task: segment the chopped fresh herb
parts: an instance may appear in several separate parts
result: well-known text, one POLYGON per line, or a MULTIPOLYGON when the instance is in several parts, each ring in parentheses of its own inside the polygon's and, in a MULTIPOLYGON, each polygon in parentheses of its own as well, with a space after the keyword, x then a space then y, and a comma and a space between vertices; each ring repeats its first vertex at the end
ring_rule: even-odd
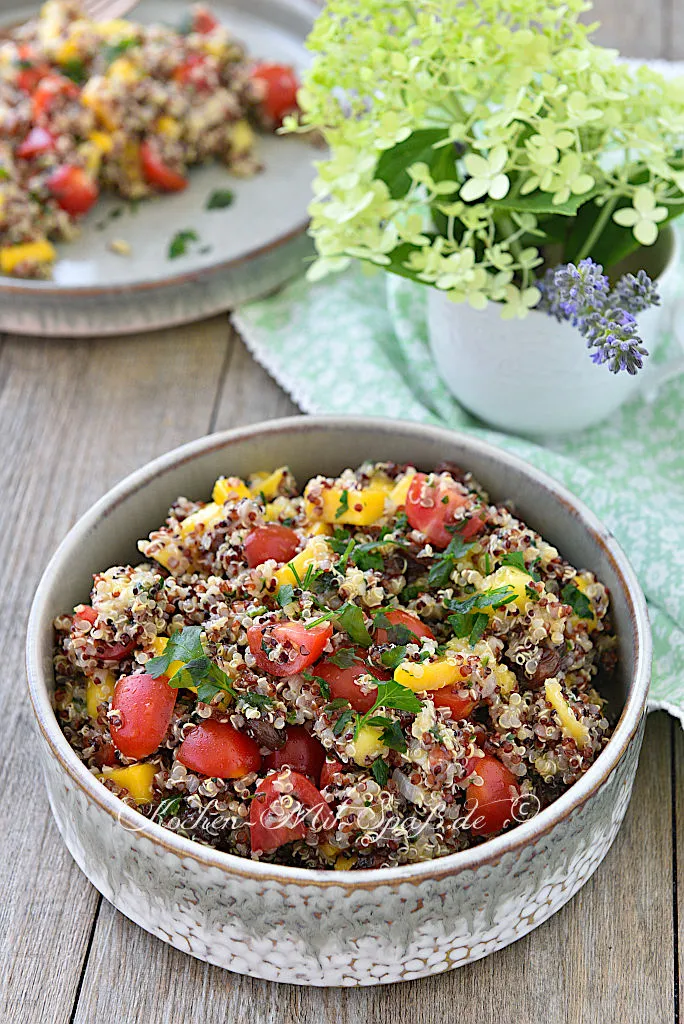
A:
POLYGON ((416 634, 403 624, 398 623, 396 624, 390 624, 387 630, 389 642, 394 645, 406 645, 410 643, 421 643, 416 634))
POLYGON ((387 783, 389 776, 389 765, 381 758, 377 758, 371 765, 371 772, 378 783, 383 788, 387 783))
POLYGON ((154 678, 167 674, 171 663, 178 660, 183 664, 168 681, 171 688, 196 687, 199 701, 208 702, 219 692, 226 692, 235 697, 228 675, 206 655, 202 643, 200 626, 189 626, 182 630, 173 632, 162 654, 148 661, 145 667, 146 672, 154 678))
POLYGON ((420 712, 423 705, 412 690, 393 680, 378 682, 378 692, 374 707, 371 709, 371 713, 378 707, 383 707, 401 710, 416 714, 420 712))
POLYGON ((333 735, 339 736, 344 732, 347 726, 354 716, 354 713, 350 708, 341 714, 333 726, 333 735))
POLYGON ((243 703, 259 709, 272 705, 272 700, 268 695, 256 692, 248 692, 239 695, 239 700, 243 703))
POLYGON ((165 820, 168 818, 176 816, 180 808, 182 801, 182 796, 177 796, 173 797, 168 797, 161 801, 156 812, 156 818, 159 820, 165 820))
POLYGON ((507 585, 502 587, 492 588, 482 592, 476 593, 461 601, 447 601, 446 606, 453 611, 465 613, 475 609, 491 608, 496 609, 510 603, 516 599, 516 592, 511 586, 507 585))
POLYGON ((348 633, 353 642, 364 647, 369 647, 372 643, 372 639, 365 624, 363 612, 359 606, 352 603, 347 603, 338 611, 336 616, 339 627, 348 633))
POLYGON ((391 532, 402 532, 407 531, 408 527, 409 527, 407 515, 405 511, 399 511, 395 517, 395 521, 391 532))
POLYGON ((404 601, 407 602, 415 599, 425 592, 425 584, 415 583, 407 586, 402 590, 401 595, 404 601))
POLYGON ((293 517, 287 517, 282 520, 282 525, 286 526, 287 527, 292 527, 295 521, 293 517))
POLYGON ((492 569, 491 557, 489 553, 486 553, 484 558, 485 568, 485 572, 487 576, 491 573, 492 569))
POLYGON ((10 178, 10 175, 8 171, 4 166, 0 166, 0 180, 6 180, 10 178))
POLYGON ((383 652, 381 656, 381 661, 384 666, 388 668, 395 669, 404 659, 406 655, 406 646, 396 646, 391 649, 383 652))
POLYGON ((443 589, 448 586, 457 562, 473 547, 473 543, 465 543, 458 532, 452 538, 445 550, 436 557, 428 573, 428 584, 439 589, 443 589))
POLYGON ((323 594, 334 588, 336 581, 335 573, 329 570, 325 570, 320 572, 312 582, 311 589, 315 594, 323 594))
POLYGON ((351 557, 353 562, 361 571, 374 570, 382 572, 384 569, 384 560, 380 554, 372 549, 379 545, 373 544, 361 544, 356 546, 353 551, 351 557))
POLYGON ((232 205, 234 198, 234 193, 227 189, 219 189, 212 192, 205 205, 205 209, 210 210, 224 209, 232 205))
POLYGON ((501 559, 501 565, 515 567, 527 573, 527 569, 523 552, 519 551, 508 552, 503 555, 501 559))
POLYGON ((484 612, 460 612, 449 616, 448 621, 452 625, 455 637, 460 638, 467 638, 473 647, 482 636, 490 619, 484 612))
POLYGON ((349 497, 348 492, 346 489, 342 491, 338 507, 335 513, 335 519, 339 519, 344 513, 348 511, 349 505, 349 497))
POLYGON ((349 557, 354 547, 354 540, 350 539, 345 549, 342 554, 342 557, 337 568, 341 575, 345 575, 349 557))
POLYGON ((277 604, 282 608, 284 608, 294 600, 294 587, 290 584, 284 584, 280 586, 276 598, 277 604))
POLYGON ((330 698, 330 690, 328 682, 321 677, 307 671, 303 671, 302 676, 308 681, 313 682, 317 682, 322 696, 327 700, 330 698))
POLYGON ((83 61, 79 59, 72 59, 61 65, 62 73, 77 84, 82 84, 88 79, 88 72, 83 61))
POLYGON ((364 724, 374 727, 382 729, 381 740, 387 746, 402 753, 406 752, 407 748, 405 738, 399 723, 394 720, 384 716, 373 716, 364 724))
POLYGON ((525 589, 526 596, 533 601, 538 601, 540 596, 534 588, 526 584, 525 589))
POLYGON ((593 619, 594 615, 591 603, 587 596, 573 584, 569 583, 562 589, 561 594, 562 600, 571 607, 573 611, 579 618, 586 619, 593 619))
POLYGON ((186 254, 190 242, 199 242, 199 236, 196 231, 189 229, 185 229, 177 232, 172 239, 168 248, 168 259, 174 259, 186 254))
POLYGON ((381 628, 387 630, 391 629, 391 624, 387 616, 384 611, 379 611, 373 618, 373 623, 376 628, 381 628))
POLYGON ((134 38, 127 38, 121 40, 114 44, 105 45, 102 52, 105 64, 107 67, 126 52, 130 48, 138 45, 138 40, 134 38))
POLYGON ((362 663, 362 659, 357 655, 353 648, 341 648, 332 656, 328 660, 337 666, 344 669, 352 667, 356 663, 362 663))
POLYGON ((293 576, 298 587, 302 590, 302 582, 294 562, 290 562, 286 564, 293 576))
POLYGON ((338 710, 349 706, 349 701, 345 698, 336 698, 325 706, 325 711, 331 711, 338 710))

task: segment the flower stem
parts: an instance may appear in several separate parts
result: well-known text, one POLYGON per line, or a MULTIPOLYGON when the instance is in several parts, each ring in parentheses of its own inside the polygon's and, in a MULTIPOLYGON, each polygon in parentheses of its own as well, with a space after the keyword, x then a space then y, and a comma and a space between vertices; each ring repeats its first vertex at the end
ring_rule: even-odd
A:
POLYGON ((618 200, 619 196, 615 196, 605 203, 592 229, 575 258, 575 262, 577 263, 589 255, 594 245, 609 222, 618 200))

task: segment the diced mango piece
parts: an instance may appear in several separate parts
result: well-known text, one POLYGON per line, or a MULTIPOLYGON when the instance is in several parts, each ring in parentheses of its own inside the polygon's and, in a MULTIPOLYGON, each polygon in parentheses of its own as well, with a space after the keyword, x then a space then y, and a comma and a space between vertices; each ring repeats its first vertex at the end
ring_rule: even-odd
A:
POLYGON ((598 620, 593 603, 587 592, 591 582, 581 577, 577 576, 570 582, 586 596, 590 603, 592 615, 591 619, 582 620, 587 622, 589 631, 593 629, 598 625, 598 620))
MULTIPOLYGON (((164 652, 168 644, 168 638, 164 637, 156 637, 153 641, 152 645, 155 656, 161 656, 164 652)), ((184 662, 177 660, 171 661, 166 674, 169 679, 173 677, 177 671, 183 667, 184 662)), ((197 688, 191 687, 192 690, 197 688)))
POLYGON ((76 42, 72 39, 66 39, 58 48, 55 55, 57 62, 61 65, 67 65, 71 62, 80 60, 81 54, 80 50, 76 42))
POLYGON ((88 678, 87 682, 86 697, 86 705, 88 714, 93 720, 97 719, 99 706, 112 698, 116 681, 114 674, 108 671, 97 672, 94 678, 88 678))
POLYGON ((236 477, 219 477, 215 483, 212 494, 213 501, 222 506, 226 501, 252 497, 252 493, 245 483, 240 479, 236 477))
POLYGON ((293 504, 292 500, 283 496, 278 496, 265 506, 264 517, 267 522, 275 522, 294 517, 297 513, 297 509, 293 504))
POLYGON ((377 521, 384 513, 386 500, 389 492, 385 487, 374 486, 357 490, 346 490, 337 486, 323 490, 316 504, 306 499, 305 508, 307 517, 313 520, 322 520, 331 524, 367 526, 377 521))
MULTIPOLYGON (((517 597, 510 604, 516 604, 521 611, 525 610, 526 603, 530 600, 526 592, 526 586, 531 582, 531 578, 528 574, 514 566, 502 566, 493 573, 485 578, 482 585, 482 590, 498 589, 504 587, 511 587, 517 597)), ((482 609, 486 614, 492 615, 496 612, 490 605, 482 609)))
POLYGON ((168 115, 162 115, 157 120, 154 127, 157 132, 171 139, 176 140, 181 136, 181 125, 176 119, 168 115))
POLYGON ((263 495, 267 502, 273 501, 278 495, 280 486, 288 471, 287 467, 283 466, 278 468, 270 473, 264 472, 260 472, 250 476, 249 481, 250 490, 253 496, 263 495))
POLYGON ((243 155, 249 153, 254 144, 255 135, 249 123, 245 120, 240 120, 233 125, 230 131, 230 141, 232 150, 234 155, 243 155))
POLYGON ((306 535, 311 537, 318 536, 331 536, 334 532, 333 528, 330 524, 320 521, 312 524, 305 523, 303 527, 303 531, 306 535))
POLYGON ((118 41, 129 38, 133 29, 131 23, 124 19, 119 18, 100 22, 97 22, 93 25, 100 36, 110 42, 114 40, 118 41))
POLYGON ((386 751, 386 746, 381 742, 382 729, 374 726, 362 726, 359 730, 358 734, 353 742, 354 758, 355 762, 361 766, 368 764, 386 751))
POLYGON ((400 663, 394 671, 394 681, 416 692, 440 689, 462 681, 460 667, 444 657, 433 662, 417 663, 405 661, 400 663))
POLYGON ((334 866, 334 870, 341 871, 351 870, 357 860, 356 854, 352 854, 348 856, 340 854, 337 858, 334 866))
MULTIPOLYGON (((103 80, 95 77, 88 81, 81 92, 81 102, 94 112, 99 121, 110 131, 114 131, 117 126, 116 120, 112 111, 100 93, 101 84, 103 80)), ((130 145, 135 148, 135 159, 136 167, 139 163, 138 146, 132 139, 130 145)), ((123 165, 127 172, 126 161, 127 154, 125 149, 123 165)))
POLYGON ((110 134, 97 130, 93 130, 88 137, 90 142, 91 142, 104 154, 111 152, 113 145, 113 140, 110 134))
POLYGON ((297 585, 297 576, 301 581, 305 577, 307 570, 310 565, 317 567, 323 560, 332 559, 332 553, 323 537, 313 537, 301 552, 297 554, 285 565, 276 571, 274 575, 279 587, 285 584, 297 585), (295 571, 291 571, 293 566, 295 571))
POLYGON ((551 705, 558 716, 563 735, 574 740, 580 749, 588 744, 590 739, 588 729, 580 722, 562 694, 560 683, 555 679, 550 679, 545 682, 545 693, 546 699, 551 705))
POLYGON ((25 261, 40 263, 52 263, 56 257, 56 251, 50 242, 46 240, 39 241, 29 242, 0 248, 0 270, 5 274, 11 274, 17 266, 25 261))
POLYGON ((227 42, 227 38, 225 33, 218 33, 214 31, 205 37, 203 41, 205 52, 215 57, 220 58, 225 54, 227 42))
POLYGON ((131 84, 140 80, 142 76, 142 72, 129 57, 122 56, 113 61, 108 68, 106 77, 112 81, 125 84, 131 84))
POLYGON ((158 768, 148 763, 137 763, 124 768, 119 768, 102 773, 98 777, 101 781, 112 780, 118 785, 128 790, 131 796, 140 804, 149 803, 153 798, 153 780, 158 768))
POLYGON ((224 518, 224 511, 222 505, 215 502, 210 502, 202 508, 188 516, 181 522, 180 527, 181 536, 185 537, 198 529, 202 531, 209 529, 224 518))
POLYGON ((389 500, 398 508, 405 505, 408 491, 412 480, 416 473, 416 469, 410 469, 400 478, 399 478, 389 494, 389 500))

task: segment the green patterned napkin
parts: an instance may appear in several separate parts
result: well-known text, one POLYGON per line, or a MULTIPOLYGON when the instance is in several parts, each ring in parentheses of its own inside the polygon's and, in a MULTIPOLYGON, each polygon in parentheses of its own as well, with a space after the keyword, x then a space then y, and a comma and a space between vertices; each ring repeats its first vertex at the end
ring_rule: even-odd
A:
MULTIPOLYGON (((551 440, 543 446, 484 428, 457 403, 439 377, 427 344, 425 288, 382 272, 368 274, 358 267, 314 285, 300 279, 275 296, 245 306, 234 315, 235 322, 252 354, 308 414, 354 414, 403 418, 471 431, 499 446, 515 452, 569 487, 608 525, 630 557, 648 599, 654 635, 654 664, 650 708, 665 708, 684 722, 684 448, 680 431, 684 401, 684 375, 665 384, 651 402, 638 397, 618 411, 610 421, 565 440, 551 440)), ((666 335, 651 360, 661 364, 674 354, 678 342, 666 335)))

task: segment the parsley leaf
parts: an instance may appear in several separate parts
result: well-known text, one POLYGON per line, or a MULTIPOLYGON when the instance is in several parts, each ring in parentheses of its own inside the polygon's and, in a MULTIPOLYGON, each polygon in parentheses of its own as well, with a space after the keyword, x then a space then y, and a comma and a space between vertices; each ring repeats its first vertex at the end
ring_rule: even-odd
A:
POLYGON ((422 703, 411 689, 391 679, 387 681, 379 681, 377 688, 378 692, 374 707, 371 709, 371 713, 378 707, 385 707, 417 714, 422 710, 422 703))
POLYGON ((359 606, 352 603, 346 603, 339 611, 336 616, 337 624, 349 635, 353 642, 364 647, 369 647, 372 643, 372 639, 365 624, 363 612, 359 606))
POLYGON ((591 603, 587 596, 573 584, 569 583, 562 589, 561 594, 562 600, 572 608, 574 612, 579 618, 588 619, 593 619, 594 615, 591 603))
POLYGON ((156 818, 159 820, 164 820, 168 818, 176 816, 178 812, 183 799, 182 796, 177 796, 173 797, 168 797, 161 801, 156 812, 156 818))
POLYGON ((389 668, 394 669, 403 661, 406 655, 406 646, 396 646, 391 649, 383 652, 381 656, 381 661, 383 665, 389 668))
POLYGON ((330 711, 337 710, 341 708, 349 706, 349 701, 345 698, 335 698, 334 700, 325 705, 325 709, 323 710, 330 711))
POLYGON ((268 695, 257 692, 247 692, 239 695, 239 700, 243 703, 255 708, 259 709, 273 705, 272 704, 272 700, 268 695))
POLYGON ((322 697, 327 700, 330 698, 330 690, 328 682, 320 676, 304 670, 301 675, 308 681, 314 681, 318 683, 322 697))
POLYGON ((68 61, 60 66, 63 74, 77 84, 82 84, 88 79, 88 72, 84 63, 82 60, 76 58, 68 61))
POLYGON ((381 555, 373 549, 379 546, 376 542, 372 542, 365 544, 360 544, 355 547, 351 555, 352 562, 362 571, 370 570, 376 570, 382 572, 384 569, 384 561, 381 555))
POLYGON ((473 547, 473 543, 465 543, 458 532, 452 538, 445 550, 436 557, 428 573, 428 584, 442 590, 448 586, 454 569, 458 560, 462 558, 473 547))
POLYGON ((483 634, 489 621, 488 614, 481 612, 474 612, 466 613, 460 612, 449 616, 448 620, 454 630, 455 637, 460 638, 468 638, 470 645, 474 646, 483 634))
POLYGON ((346 489, 342 491, 338 507, 335 513, 335 519, 339 519, 344 513, 348 511, 349 505, 349 497, 348 492, 346 489))
POLYGON ((340 668, 345 669, 352 667, 356 663, 362 663, 362 659, 356 654, 353 648, 341 648, 334 654, 328 660, 340 668))
POLYGON ((353 717, 354 713, 350 708, 341 714, 333 726, 333 735, 339 736, 342 734, 353 717))
POLYGON ((205 205, 205 210, 211 210, 224 209, 232 205, 234 198, 234 193, 227 189, 219 189, 212 192, 205 205))
POLYGON ((510 585, 493 588, 477 593, 461 601, 450 601, 446 602, 448 608, 453 611, 465 613, 475 609, 491 608, 496 609, 514 601, 517 596, 515 591, 510 585))
POLYGON ((198 700, 207 703, 218 693, 224 691, 235 697, 228 675, 206 656, 202 643, 200 626, 191 626, 172 633, 162 654, 148 661, 144 670, 154 678, 167 674, 172 661, 181 661, 182 665, 169 680, 169 685, 173 688, 189 687, 193 686, 197 688, 198 700))
POLYGON ((276 598, 277 604, 282 608, 291 603, 294 599, 294 587, 290 584, 282 584, 279 589, 276 598))
POLYGON ((189 229, 177 231, 169 245, 167 254, 169 259, 174 259, 186 254, 190 242, 199 242, 199 236, 196 231, 189 229))
POLYGON ((381 758, 377 758, 371 765, 371 772, 375 779, 381 787, 386 786, 389 776, 389 765, 381 758))
POLYGON ((511 566, 519 569, 525 572, 527 572, 524 556, 524 554, 520 551, 506 553, 501 557, 501 566, 511 566))
POLYGON ((138 44, 136 38, 125 38, 114 44, 109 44, 105 45, 102 51, 105 63, 107 67, 115 60, 126 52, 130 48, 138 44))

